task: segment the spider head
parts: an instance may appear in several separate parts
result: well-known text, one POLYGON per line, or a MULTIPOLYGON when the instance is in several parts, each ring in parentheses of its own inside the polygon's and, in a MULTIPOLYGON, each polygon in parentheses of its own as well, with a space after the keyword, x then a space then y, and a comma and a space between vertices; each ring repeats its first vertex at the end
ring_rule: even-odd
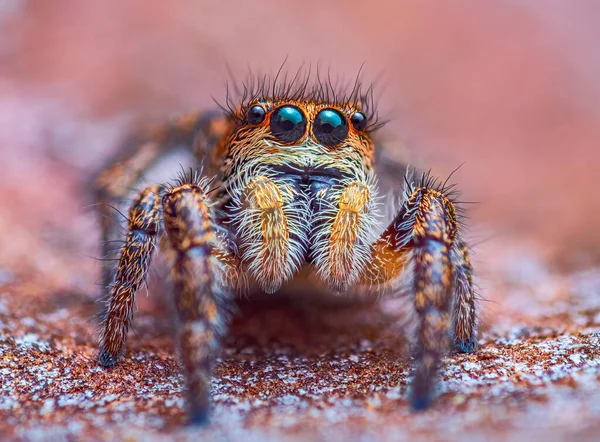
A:
POLYGON ((232 131, 221 154, 226 176, 238 172, 243 168, 257 167, 275 170, 300 173, 308 175, 313 172, 320 175, 330 173, 332 177, 343 175, 354 175, 357 171, 366 172, 373 168, 374 150, 371 135, 373 128, 368 112, 364 111, 361 101, 332 101, 310 98, 255 98, 239 106, 232 115, 232 131))

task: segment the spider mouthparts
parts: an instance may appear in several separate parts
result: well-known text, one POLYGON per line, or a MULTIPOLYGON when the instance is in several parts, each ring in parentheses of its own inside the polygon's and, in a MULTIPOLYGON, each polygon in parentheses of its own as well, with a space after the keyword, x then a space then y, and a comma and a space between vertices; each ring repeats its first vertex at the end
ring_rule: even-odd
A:
POLYGON ((336 179, 341 179, 345 177, 344 173, 335 167, 319 166, 286 165, 274 166, 275 171, 283 175, 289 175, 301 177, 303 181, 307 181, 313 178, 318 177, 336 179))

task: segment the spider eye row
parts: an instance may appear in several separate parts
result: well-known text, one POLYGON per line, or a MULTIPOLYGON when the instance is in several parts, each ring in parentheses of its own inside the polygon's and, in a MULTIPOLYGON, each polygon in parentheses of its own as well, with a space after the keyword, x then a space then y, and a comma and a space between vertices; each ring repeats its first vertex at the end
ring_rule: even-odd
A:
MULTIPOLYGON (((270 123, 271 133, 281 141, 292 143, 301 139, 305 133, 307 122, 306 117, 300 109, 291 105, 285 105, 276 109, 271 116, 270 123)), ((348 119, 338 110, 327 108, 320 111, 315 117, 313 133, 319 142, 327 146, 335 146, 346 139, 349 129, 348 119)), ((254 105, 248 111, 246 119, 249 124, 260 124, 265 120, 267 112, 262 105, 254 105)), ((363 131, 367 124, 367 117, 361 112, 354 112, 349 121, 356 130, 363 131)))

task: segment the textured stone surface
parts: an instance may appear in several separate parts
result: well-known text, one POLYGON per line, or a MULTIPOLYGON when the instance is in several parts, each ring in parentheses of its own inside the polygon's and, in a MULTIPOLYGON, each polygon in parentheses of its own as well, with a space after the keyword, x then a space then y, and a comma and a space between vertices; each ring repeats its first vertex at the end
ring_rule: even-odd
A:
MULTIPOLYGON (((410 413, 405 400, 409 370, 404 329, 404 299, 381 299, 377 301, 324 300, 308 296, 260 297, 243 303, 218 363, 213 386, 215 405, 212 425, 201 434, 235 439, 276 440, 285 437, 323 439, 343 435, 354 441, 372 437, 387 439, 422 436, 444 439, 504 437, 568 438, 598 435, 600 414, 600 279, 594 271, 554 278, 546 287, 517 281, 493 286, 493 314, 484 302, 484 325, 478 353, 448 356, 443 369, 438 400, 432 410, 421 414, 410 413)), ((47 286, 42 279, 15 272, 1 288, 0 309, 0 431, 30 440, 45 440, 50 434, 57 437, 140 438, 172 436, 191 437, 194 433, 180 428, 183 417, 180 376, 170 336, 170 324, 161 307, 143 300, 125 359, 109 371, 95 364, 95 299, 79 291, 67 292, 47 286)), ((65 274, 77 274, 75 266, 65 274)))

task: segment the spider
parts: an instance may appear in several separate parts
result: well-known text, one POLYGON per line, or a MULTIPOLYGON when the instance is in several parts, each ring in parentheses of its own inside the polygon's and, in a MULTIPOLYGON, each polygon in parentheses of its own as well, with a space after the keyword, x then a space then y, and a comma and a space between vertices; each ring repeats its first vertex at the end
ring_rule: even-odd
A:
POLYGON ((136 195, 129 211, 127 233, 115 266, 106 263, 102 272, 108 300, 98 360, 103 367, 115 364, 124 354, 128 329, 132 322, 135 295, 146 280, 151 259, 157 246, 173 255, 172 274, 176 316, 176 338, 186 383, 188 415, 191 423, 204 424, 209 418, 211 365, 230 318, 235 296, 254 288, 272 294, 310 265, 328 292, 339 294, 354 290, 377 291, 408 275, 408 288, 417 324, 414 346, 414 372, 409 396, 413 410, 426 409, 431 402, 441 358, 452 349, 468 353, 476 350, 476 306, 468 248, 461 236, 461 214, 453 188, 425 173, 415 182, 398 176, 397 185, 404 185, 403 201, 389 223, 379 229, 378 192, 375 171, 375 133, 379 127, 371 87, 364 92, 360 80, 339 92, 330 82, 301 78, 278 80, 279 75, 252 80, 235 97, 228 92, 223 112, 193 113, 168 122, 136 136, 118 157, 92 181, 102 214, 103 255, 111 257, 111 240, 118 236, 119 220, 113 205, 128 198, 127 190, 139 184, 144 173, 176 146, 186 146, 205 169, 182 174, 174 184, 149 186, 136 195))

